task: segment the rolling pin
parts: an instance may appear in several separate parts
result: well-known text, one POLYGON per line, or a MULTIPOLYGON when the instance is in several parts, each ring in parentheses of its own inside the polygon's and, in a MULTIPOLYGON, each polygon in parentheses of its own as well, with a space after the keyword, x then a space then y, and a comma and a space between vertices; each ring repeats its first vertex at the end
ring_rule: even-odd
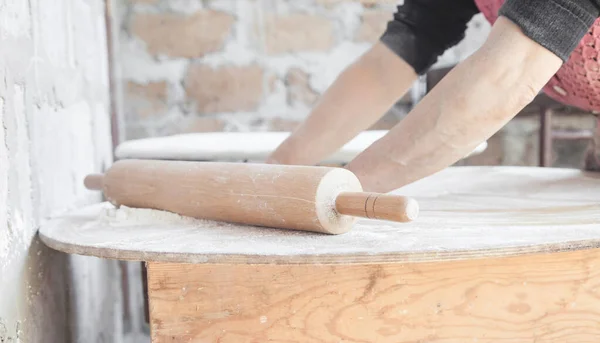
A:
POLYGON ((93 174, 86 177, 83 184, 89 189, 102 191, 109 202, 116 206, 122 205, 135 208, 147 208, 167 211, 195 218, 259 226, 333 234, 341 234, 349 231, 358 217, 403 222, 415 220, 419 211, 418 203, 413 199, 404 196, 362 192, 362 187, 357 177, 350 171, 340 168, 239 163, 147 160, 122 160, 113 164, 104 175, 93 174))

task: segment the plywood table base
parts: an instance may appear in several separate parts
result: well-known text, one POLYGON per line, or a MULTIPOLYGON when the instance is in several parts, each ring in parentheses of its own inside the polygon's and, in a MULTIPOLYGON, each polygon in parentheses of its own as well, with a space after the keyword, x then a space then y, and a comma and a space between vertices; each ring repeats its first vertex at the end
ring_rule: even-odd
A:
POLYGON ((417 198, 422 209, 419 219, 411 223, 393 223, 361 219, 349 233, 335 236, 208 222, 126 222, 113 225, 100 216, 110 204, 95 205, 49 221, 40 228, 40 237, 48 246, 63 252, 123 260, 146 261, 152 337, 153 343, 341 343, 600 343, 600 174, 553 168, 458 167, 449 169, 403 188, 398 193, 417 198))
POLYGON ((600 254, 597 250, 580 251, 493 259, 412 264, 336 265, 242 265, 149 263, 149 293, 153 342, 209 342, 232 343, 255 342, 390 342, 441 342, 448 343, 479 342, 498 342, 597 343, 600 339, 600 254))

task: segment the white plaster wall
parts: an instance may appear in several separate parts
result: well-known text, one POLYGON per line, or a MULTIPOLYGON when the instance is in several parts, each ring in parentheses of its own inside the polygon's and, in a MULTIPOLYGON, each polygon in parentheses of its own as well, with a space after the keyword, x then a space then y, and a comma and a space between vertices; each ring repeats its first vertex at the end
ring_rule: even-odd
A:
POLYGON ((116 262, 67 255, 47 249, 36 237, 37 228, 49 217, 79 206, 99 201, 99 196, 82 188, 82 178, 88 173, 100 171, 111 162, 111 153, 104 6, 103 0, 0 0, 0 338, 0 342, 42 342, 46 343, 79 342, 121 342, 122 311, 119 268, 116 262))

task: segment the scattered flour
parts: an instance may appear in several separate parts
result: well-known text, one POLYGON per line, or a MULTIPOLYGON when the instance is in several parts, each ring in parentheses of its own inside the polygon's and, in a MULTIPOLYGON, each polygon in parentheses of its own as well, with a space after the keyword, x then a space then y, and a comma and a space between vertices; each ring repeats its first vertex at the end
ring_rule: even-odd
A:
POLYGON ((140 225, 163 224, 188 224, 199 224, 199 222, 205 223, 204 221, 170 212, 160 210, 137 208, 133 208, 125 206, 121 206, 118 208, 107 208, 101 213, 100 220, 112 226, 133 226, 140 225))
POLYGON ((261 227, 224 222, 205 219, 199 219, 181 215, 167 211, 123 206, 117 208, 111 207, 107 208, 103 208, 95 221, 91 223, 92 227, 105 226, 122 228, 125 227, 133 228, 143 226, 143 229, 148 237, 157 233, 162 234, 167 226, 171 230, 191 231, 197 234, 203 233, 211 237, 217 232, 222 236, 235 235, 247 241, 252 241, 267 237, 271 237, 280 240, 293 236, 311 235, 303 231, 291 230, 279 230, 271 228, 261 227))

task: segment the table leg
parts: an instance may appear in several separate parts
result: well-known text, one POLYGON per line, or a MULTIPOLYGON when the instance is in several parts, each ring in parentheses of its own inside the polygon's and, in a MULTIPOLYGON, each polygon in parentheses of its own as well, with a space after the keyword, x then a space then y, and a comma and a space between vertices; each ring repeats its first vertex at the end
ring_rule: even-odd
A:
POLYGON ((551 167, 552 163, 552 141, 553 143, 552 120, 553 113, 552 109, 547 108, 542 110, 541 114, 540 131, 540 152, 539 163, 541 167, 551 167))

